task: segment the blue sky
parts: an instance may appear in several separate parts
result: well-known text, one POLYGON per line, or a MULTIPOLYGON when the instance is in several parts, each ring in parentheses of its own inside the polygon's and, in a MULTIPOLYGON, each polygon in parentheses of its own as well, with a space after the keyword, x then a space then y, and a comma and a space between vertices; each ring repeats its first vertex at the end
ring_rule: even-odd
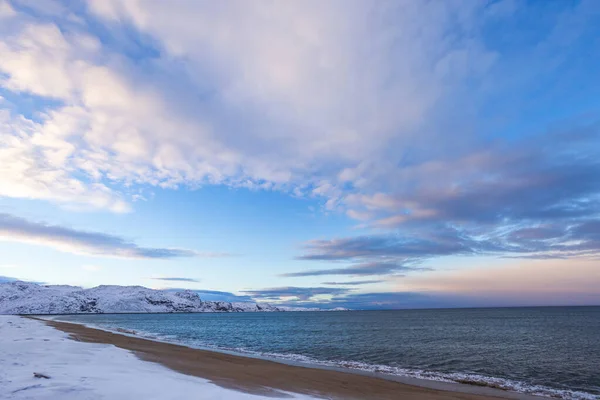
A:
POLYGON ((388 308, 519 305, 600 304, 600 269, 596 267, 600 248, 600 78, 600 5, 595 1, 275 1, 177 2, 103 0, 84 2, 0 0, 0 277, 88 287, 103 284, 196 289, 207 299, 250 300, 325 307, 388 308))

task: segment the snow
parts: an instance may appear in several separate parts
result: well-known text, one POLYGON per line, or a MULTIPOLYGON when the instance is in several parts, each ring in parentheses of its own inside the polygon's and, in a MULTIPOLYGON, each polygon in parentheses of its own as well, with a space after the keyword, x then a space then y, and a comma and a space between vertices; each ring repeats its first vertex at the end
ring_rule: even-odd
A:
POLYGON ((127 313, 138 312, 147 313, 182 312, 231 312, 284 311, 268 304, 246 303, 236 303, 209 301, 202 301, 196 292, 190 291, 173 291, 155 290, 139 286, 110 286, 104 285, 88 289, 72 286, 46 286, 25 282, 11 282, 0 284, 0 314, 63 314, 86 313, 127 313))
MULTIPOLYGON (((34 320, 15 316, 0 316, 0 399, 27 399, 38 400, 51 399, 72 400, 129 399, 160 400, 193 398, 200 400, 206 399, 249 400, 261 399, 265 397, 234 391, 217 386, 204 379, 180 374, 158 364, 142 361, 128 351, 110 345, 79 342, 69 339, 67 334, 34 320), (38 378, 34 377, 34 372, 46 375, 51 379, 38 378)), ((311 397, 281 393, 295 399, 310 399, 311 397)))

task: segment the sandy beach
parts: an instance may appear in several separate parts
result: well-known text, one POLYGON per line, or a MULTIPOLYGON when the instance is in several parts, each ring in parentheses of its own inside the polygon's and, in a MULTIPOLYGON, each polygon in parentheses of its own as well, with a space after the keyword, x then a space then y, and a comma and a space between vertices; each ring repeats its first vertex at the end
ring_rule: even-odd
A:
POLYGON ((305 394, 319 398, 336 399, 358 399, 389 400, 393 399, 422 400, 481 400, 497 398, 517 398, 532 397, 486 388, 479 388, 462 385, 452 385, 452 391, 418 386, 381 378, 337 371, 289 365, 267 360, 245 357, 198 349, 118 334, 70 323, 43 320, 46 324, 69 334, 75 340, 83 342, 111 344, 117 347, 131 351, 143 360, 158 363, 180 373, 206 379, 221 387, 246 393, 279 398, 282 392, 305 394))
MULTIPOLYGON (((36 320, 12 315, 0 315, 0 400, 129 400, 134 399, 157 400, 265 400, 266 396, 225 388, 200 377, 180 373, 157 363, 143 361, 132 352, 109 344, 84 342, 75 340, 68 334, 36 320)), ((312 400, 313 396, 273 390, 273 394, 287 399, 312 400)))

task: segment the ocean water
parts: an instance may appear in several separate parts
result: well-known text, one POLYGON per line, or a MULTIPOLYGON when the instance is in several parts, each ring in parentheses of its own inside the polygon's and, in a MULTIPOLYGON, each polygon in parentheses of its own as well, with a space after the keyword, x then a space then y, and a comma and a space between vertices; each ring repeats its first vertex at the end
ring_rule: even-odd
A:
POLYGON ((315 312, 264 313, 75 315, 61 316, 57 319, 85 324, 111 330, 119 328, 135 331, 139 335, 201 348, 217 349, 317 365, 331 366, 442 381, 450 381, 490 386, 518 392, 568 399, 600 399, 600 307, 538 307, 534 308, 513 308, 315 312))

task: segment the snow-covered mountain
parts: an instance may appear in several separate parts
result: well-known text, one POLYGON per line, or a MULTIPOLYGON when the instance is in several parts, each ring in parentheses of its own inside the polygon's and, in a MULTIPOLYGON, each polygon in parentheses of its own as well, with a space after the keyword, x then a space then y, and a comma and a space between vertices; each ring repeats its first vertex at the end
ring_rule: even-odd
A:
POLYGON ((0 283, 0 314, 63 314, 86 313, 159 313, 192 312, 263 312, 287 311, 267 304, 248 303, 242 302, 234 303, 215 301, 202 301, 196 292, 190 291, 181 291, 175 292, 149 289, 141 286, 100 286, 88 289, 71 286, 44 286, 32 283, 19 282, 0 283))

